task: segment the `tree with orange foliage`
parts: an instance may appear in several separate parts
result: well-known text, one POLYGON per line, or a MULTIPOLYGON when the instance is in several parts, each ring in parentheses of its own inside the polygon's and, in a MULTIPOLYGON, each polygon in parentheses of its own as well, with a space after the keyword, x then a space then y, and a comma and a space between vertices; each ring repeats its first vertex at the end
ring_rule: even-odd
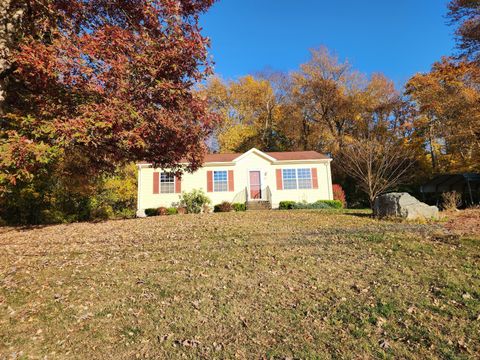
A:
POLYGON ((407 83, 406 92, 417 108, 418 114, 414 123, 415 132, 414 137, 424 138, 425 146, 429 153, 432 166, 435 172, 449 172, 480 171, 480 95, 478 67, 474 63, 462 61, 460 62, 445 58, 442 61, 434 64, 430 73, 416 75, 407 83))

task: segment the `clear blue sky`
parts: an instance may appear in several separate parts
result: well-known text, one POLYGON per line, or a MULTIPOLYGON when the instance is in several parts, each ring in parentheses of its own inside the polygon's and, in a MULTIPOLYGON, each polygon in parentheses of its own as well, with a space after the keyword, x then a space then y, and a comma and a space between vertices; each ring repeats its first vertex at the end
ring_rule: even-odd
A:
POLYGON ((211 52, 214 58, 216 72, 227 79, 257 72, 268 68, 287 72, 295 69, 309 58, 309 49, 323 45, 334 51, 342 58, 346 58, 358 70, 365 73, 382 72, 401 86, 416 72, 428 71, 433 62, 440 59, 442 55, 450 55, 454 51, 453 28, 447 26, 445 17, 447 0, 220 0, 202 19, 203 33, 211 38, 212 44, 211 52))

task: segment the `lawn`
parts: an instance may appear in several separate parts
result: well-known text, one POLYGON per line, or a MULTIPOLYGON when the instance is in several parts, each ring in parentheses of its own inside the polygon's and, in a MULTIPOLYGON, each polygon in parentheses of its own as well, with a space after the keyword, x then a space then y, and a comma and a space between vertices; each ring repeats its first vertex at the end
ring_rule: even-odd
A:
POLYGON ((331 212, 298 210, 174 216, 143 219, 53 226, 33 229, 0 228, 0 358, 113 358, 117 359, 188 358, 416 358, 474 358, 480 354, 480 235, 463 230, 459 237, 451 221, 429 224, 372 220, 365 212, 331 212))

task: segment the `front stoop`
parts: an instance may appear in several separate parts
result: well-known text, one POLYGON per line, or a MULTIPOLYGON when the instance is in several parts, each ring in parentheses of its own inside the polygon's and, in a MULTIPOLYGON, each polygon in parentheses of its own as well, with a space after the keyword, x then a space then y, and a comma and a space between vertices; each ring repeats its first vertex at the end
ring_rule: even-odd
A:
POLYGON ((247 203, 247 210, 271 210, 272 208, 272 204, 268 201, 250 201, 248 202, 247 203))

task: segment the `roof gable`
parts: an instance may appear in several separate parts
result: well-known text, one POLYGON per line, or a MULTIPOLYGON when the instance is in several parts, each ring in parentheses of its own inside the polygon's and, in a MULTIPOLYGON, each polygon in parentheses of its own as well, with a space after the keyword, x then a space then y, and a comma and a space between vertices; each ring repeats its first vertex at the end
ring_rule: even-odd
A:
POLYGON ((275 162, 277 160, 266 153, 265 153, 255 148, 252 148, 252 149, 242 154, 233 160, 234 162, 238 162, 248 157, 249 155, 254 154, 262 158, 271 162, 275 162))

